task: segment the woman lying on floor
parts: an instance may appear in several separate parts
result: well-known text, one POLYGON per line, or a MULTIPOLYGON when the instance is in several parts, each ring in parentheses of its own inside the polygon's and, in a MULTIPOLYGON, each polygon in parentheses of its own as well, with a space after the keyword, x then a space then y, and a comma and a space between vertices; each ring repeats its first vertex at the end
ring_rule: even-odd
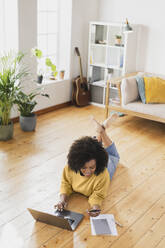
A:
POLYGON ((94 217, 100 214, 102 202, 106 197, 110 181, 113 176, 119 161, 119 155, 115 145, 108 136, 106 132, 106 128, 110 126, 111 122, 115 120, 118 114, 114 114, 109 118, 101 125, 94 118, 93 120, 96 125, 97 138, 93 138, 88 136, 80 138, 74 142, 71 146, 67 157, 68 159, 68 165, 65 166, 62 177, 60 192, 60 199, 59 203, 54 207, 61 211, 66 207, 69 199, 70 194, 74 192, 83 194, 88 197, 88 201, 91 207, 91 209, 87 212, 90 216, 94 217))

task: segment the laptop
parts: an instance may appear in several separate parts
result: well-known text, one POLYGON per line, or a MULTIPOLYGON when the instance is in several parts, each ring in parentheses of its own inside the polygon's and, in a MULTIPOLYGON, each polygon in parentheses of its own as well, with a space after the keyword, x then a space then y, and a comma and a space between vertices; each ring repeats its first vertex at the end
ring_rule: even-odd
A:
POLYGON ((57 210, 51 213, 45 212, 40 211, 29 208, 27 209, 36 221, 44 222, 44 223, 52 225, 65 229, 72 231, 74 231, 83 218, 84 216, 84 215, 79 213, 67 210, 63 210, 62 212, 57 210))

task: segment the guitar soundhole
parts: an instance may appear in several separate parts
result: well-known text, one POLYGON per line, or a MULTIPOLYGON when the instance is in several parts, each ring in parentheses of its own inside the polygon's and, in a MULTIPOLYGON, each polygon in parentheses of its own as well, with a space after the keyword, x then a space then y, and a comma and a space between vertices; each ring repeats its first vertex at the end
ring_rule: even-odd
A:
POLYGON ((86 83, 81 83, 81 89, 86 90, 84 91, 88 91, 88 88, 86 83))

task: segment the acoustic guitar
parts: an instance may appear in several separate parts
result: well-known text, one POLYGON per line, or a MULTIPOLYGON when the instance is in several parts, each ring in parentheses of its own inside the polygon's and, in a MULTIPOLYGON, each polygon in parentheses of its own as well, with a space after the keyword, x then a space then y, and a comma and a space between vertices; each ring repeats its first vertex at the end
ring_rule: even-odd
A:
POLYGON ((89 104, 90 97, 90 93, 88 87, 87 79, 84 77, 83 76, 82 66, 80 53, 78 47, 75 47, 75 49, 76 53, 79 58, 80 72, 80 76, 76 77, 73 81, 72 98, 72 103, 77 106, 85 106, 89 104))

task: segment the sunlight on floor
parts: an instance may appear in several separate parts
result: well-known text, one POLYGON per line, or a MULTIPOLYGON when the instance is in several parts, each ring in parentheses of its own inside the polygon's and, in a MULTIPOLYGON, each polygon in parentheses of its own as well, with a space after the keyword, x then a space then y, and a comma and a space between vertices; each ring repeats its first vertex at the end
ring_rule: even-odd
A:
POLYGON ((0 247, 11 248, 11 247, 14 248, 22 248, 24 243, 23 238, 19 236, 19 235, 13 225, 9 224, 6 224, 2 230, 2 232, 0 236, 0 247))

